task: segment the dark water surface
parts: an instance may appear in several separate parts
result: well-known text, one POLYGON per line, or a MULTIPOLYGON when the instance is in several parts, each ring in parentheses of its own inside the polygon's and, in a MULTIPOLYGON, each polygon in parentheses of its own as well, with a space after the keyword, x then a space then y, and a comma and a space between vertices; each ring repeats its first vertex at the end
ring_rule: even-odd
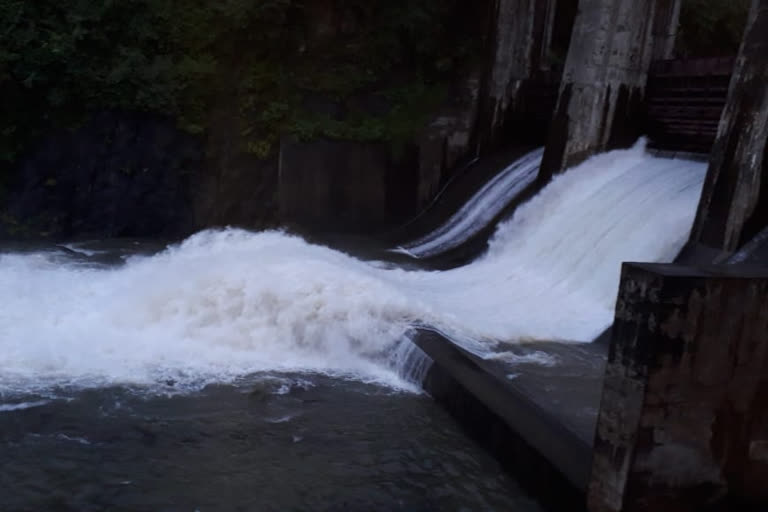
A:
MULTIPOLYGON (((197 390, 170 380, 155 385, 152 389, 121 387, 70 389, 15 380, 11 375, 0 375, 0 512, 77 511, 187 511, 475 511, 536 512, 540 510, 501 469, 494 459, 461 432, 455 421, 426 395, 319 374, 260 373, 228 385, 209 385, 197 390)), ((121 266, 129 255, 151 255, 166 246, 163 242, 119 240, 60 245, 0 244, 0 253, 37 255, 52 264, 85 269, 121 266)), ((53 349, 56 339, 32 347, 43 354, 53 349)), ((87 347, 81 347, 83 359, 89 357, 87 347)), ((14 365, 13 349, 6 364, 14 365)), ((33 307, 28 322, 36 321, 33 307)), ((204 354, 189 353, 190 360, 204 354)))
POLYGON ((73 392, 58 390, 58 397, 24 397, 22 401, 38 405, 20 410, 22 397, 0 400, 0 505, 1 511, 190 511, 395 510, 414 511, 457 510, 538 511, 488 455, 462 434, 451 418, 425 395, 397 392, 382 387, 322 376, 270 375, 241 386, 210 386, 197 393, 149 397, 138 391, 120 388, 73 392))

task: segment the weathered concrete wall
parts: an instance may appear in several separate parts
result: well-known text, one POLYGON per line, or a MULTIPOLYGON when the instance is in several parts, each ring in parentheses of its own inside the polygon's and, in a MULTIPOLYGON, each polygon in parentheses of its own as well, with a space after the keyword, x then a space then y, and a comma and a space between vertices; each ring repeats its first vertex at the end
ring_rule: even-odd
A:
POLYGON ((186 234, 194 228, 192 194, 197 176, 204 165, 200 139, 180 131, 171 119, 151 114, 122 112, 100 112, 78 129, 60 131, 45 138, 21 160, 0 206, 0 238, 41 238, 62 239, 87 236, 97 238, 106 237, 177 236, 186 234))
POLYGON ((712 267, 704 270, 672 265, 624 264, 596 437, 589 500, 590 512, 672 511, 677 512, 698 511, 726 497, 747 504, 768 503, 768 382, 768 269, 750 270, 734 266, 712 267))
POLYGON ((729 254, 749 240, 768 223, 768 94, 768 8, 768 0, 754 0, 730 86, 728 100, 720 122, 717 138, 711 155, 709 169, 691 238, 691 244, 700 244, 729 254))
POLYGON ((358 232, 381 228, 415 213, 415 193, 417 188, 415 162, 394 162, 387 144, 362 143, 347 141, 318 140, 310 142, 300 142, 287 138, 281 143, 278 176, 279 206, 281 222, 325 232, 358 232))
POLYGON ((652 61, 670 59, 673 57, 678 30, 682 0, 656 0, 655 15, 653 26, 653 40, 652 61))
POLYGON ((548 180, 551 175, 580 162, 596 152, 609 148, 632 144, 639 134, 639 117, 648 70, 654 50, 654 27, 656 0, 581 0, 573 31, 548 144, 542 167, 542 180, 548 180))
POLYGON ((490 143, 497 129, 502 125, 505 113, 514 100, 522 81, 530 76, 533 52, 535 2, 531 0, 496 0, 492 3, 494 11, 491 16, 491 45, 490 52, 491 63, 486 80, 483 100, 484 122, 487 126, 481 127, 480 147, 490 143))
POLYGON ((473 73, 458 89, 456 94, 451 97, 452 101, 445 105, 434 117, 422 134, 418 141, 419 151, 419 159, 418 206, 419 210, 425 207, 433 200, 450 173, 462 159, 471 158, 475 153, 472 147, 472 140, 477 120, 480 82, 479 73, 473 73))
POLYGON ((558 0, 492 0, 488 31, 490 35, 488 53, 489 64, 485 72, 480 101, 480 112, 477 130, 477 147, 479 153, 487 152, 503 141, 499 141, 506 123, 516 110, 523 84, 539 71, 548 68, 548 57, 558 0))

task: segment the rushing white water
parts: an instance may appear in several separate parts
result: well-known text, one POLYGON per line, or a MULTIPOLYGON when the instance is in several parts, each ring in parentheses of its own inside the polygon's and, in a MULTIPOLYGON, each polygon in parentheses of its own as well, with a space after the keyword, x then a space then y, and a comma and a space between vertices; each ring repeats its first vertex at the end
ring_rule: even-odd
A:
POLYGON ((239 230, 205 231, 155 256, 129 259, 124 266, 110 268, 68 264, 45 253, 0 255, 0 394, 60 385, 97 386, 113 384, 151 385, 171 381, 183 389, 211 382, 230 382, 260 370, 316 371, 403 386, 396 367, 403 358, 403 341, 413 324, 431 325, 478 354, 491 355, 499 342, 511 343, 535 339, 588 342, 611 322, 621 262, 627 260, 652 261, 672 260, 688 236, 706 169, 702 163, 651 157, 641 147, 600 155, 558 177, 497 230, 487 254, 468 266, 443 272, 410 271, 379 268, 327 248, 310 245, 299 238, 276 232, 254 233, 239 230))
POLYGON ((533 151, 511 164, 486 184, 464 205, 442 225, 432 232, 412 242, 397 248, 393 252, 401 252, 419 259, 437 255, 459 246, 483 229, 519 194, 536 179, 543 155, 543 147, 533 151))

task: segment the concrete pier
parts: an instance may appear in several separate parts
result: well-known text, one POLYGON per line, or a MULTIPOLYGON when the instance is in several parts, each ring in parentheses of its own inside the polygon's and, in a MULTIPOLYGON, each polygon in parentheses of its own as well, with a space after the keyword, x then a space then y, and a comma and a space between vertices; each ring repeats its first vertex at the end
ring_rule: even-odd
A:
POLYGON ((677 36, 682 0, 656 0, 653 28, 653 41, 652 61, 672 59, 677 36))
POLYGON ((674 41, 678 7, 674 3, 651 0, 581 0, 573 31, 541 173, 541 181, 547 181, 554 174, 579 163, 596 152, 631 144, 638 137, 644 92, 649 66, 653 56, 667 54, 674 41), (657 2, 662 11, 657 16, 657 2))
POLYGON ((768 4, 768 0, 753 0, 752 6, 731 82, 727 103, 720 122, 718 133, 711 156, 709 169, 691 238, 691 244, 722 258, 746 243, 768 224, 768 79, 768 4))
POLYGON ((489 21, 489 49, 487 50, 489 62, 483 81, 477 132, 477 142, 478 152, 485 153, 498 142, 499 133, 503 128, 508 116, 515 108, 523 84, 544 67, 551 38, 555 11, 558 3, 554 0, 492 0, 489 21))
POLYGON ((670 265, 624 264, 597 429, 589 498, 589 512, 675 511, 680 512, 705 510, 726 500, 733 506, 768 504, 768 363, 768 268, 720 266, 702 269, 670 265))

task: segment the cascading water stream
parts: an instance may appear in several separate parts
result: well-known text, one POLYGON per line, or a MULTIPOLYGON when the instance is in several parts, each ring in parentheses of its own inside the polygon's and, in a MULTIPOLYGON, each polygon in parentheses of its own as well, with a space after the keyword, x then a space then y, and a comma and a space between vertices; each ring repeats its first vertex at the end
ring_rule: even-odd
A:
POLYGON ((510 202, 536 179, 543 155, 544 149, 540 148, 529 153, 511 164, 486 184, 468 200, 464 206, 436 230, 412 242, 399 247, 392 251, 403 253, 419 259, 430 257, 443 253, 464 243, 487 226, 510 202))
POLYGON ((611 323, 621 261, 671 261, 687 239, 706 171, 703 163, 652 157, 641 147, 599 155, 560 176, 498 228, 486 254, 468 266, 439 272, 381 269, 338 252, 277 232, 253 233, 237 230, 205 231, 152 257, 131 257, 120 267, 101 266, 50 253, 0 254, 0 394, 39 392, 56 386, 155 385, 173 381, 178 389, 195 389, 210 382, 233 382, 262 371, 313 371, 406 387, 396 368, 409 359, 407 336, 413 325, 430 325, 479 355, 489 355, 507 343, 535 340, 588 342, 611 323))

